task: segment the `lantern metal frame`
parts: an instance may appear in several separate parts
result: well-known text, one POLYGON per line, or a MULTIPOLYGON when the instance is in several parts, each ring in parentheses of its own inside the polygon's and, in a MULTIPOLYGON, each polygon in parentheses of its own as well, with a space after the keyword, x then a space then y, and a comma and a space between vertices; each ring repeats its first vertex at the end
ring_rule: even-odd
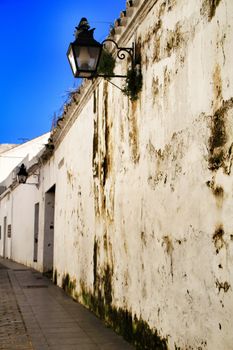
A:
MULTIPOLYGON (((135 64, 135 55, 134 44, 132 44, 132 47, 119 47, 117 43, 112 39, 105 39, 102 43, 103 46, 105 44, 103 43, 109 42, 113 43, 116 47, 117 53, 117 58, 121 59, 119 60, 123 60, 126 58, 126 54, 128 54, 131 60, 131 67, 134 68, 135 64)), ((124 75, 115 75, 101 74, 97 73, 98 78, 99 77, 108 78, 125 78, 128 76, 124 75)))
POLYGON ((132 70, 135 66, 135 51, 134 44, 130 47, 120 47, 113 39, 109 38, 104 40, 100 43, 93 38, 95 28, 91 29, 86 18, 82 18, 79 24, 76 28, 75 38, 76 37, 74 42, 70 43, 67 53, 67 57, 72 70, 73 74, 75 78, 81 78, 92 79, 97 77, 110 78, 127 78, 127 75, 110 74, 106 74, 98 73, 98 66, 100 61, 101 53, 105 43, 110 42, 114 44, 117 50, 116 57, 121 60, 125 59, 127 54, 129 55, 131 62, 132 70), (100 48, 98 57, 96 60, 95 69, 91 70, 92 69, 80 69, 77 61, 77 57, 75 55, 75 48, 83 47, 89 48, 93 47, 100 48), (73 62, 76 73, 72 66, 70 52, 72 51, 73 62), (87 77, 86 74, 91 74, 87 77))
POLYGON ((77 27, 76 28, 76 38, 74 42, 70 43, 67 53, 67 57, 71 67, 73 74, 76 78, 88 78, 97 72, 97 69, 99 62, 103 45, 94 39, 93 35, 94 33, 94 29, 89 30, 89 26, 87 22, 83 25, 81 24, 84 19, 85 21, 84 17, 80 22, 79 26, 77 27), (99 49, 98 57, 96 61, 95 68, 96 69, 90 69, 80 68, 78 64, 76 55, 75 54, 76 49, 81 47, 84 48, 94 48, 99 49), (76 70, 76 72, 74 72, 69 56, 70 51, 71 52, 73 57, 76 70), (90 74, 90 76, 86 76, 86 74, 90 74))
POLYGON ((17 175, 17 181, 19 184, 30 185, 34 185, 38 188, 39 188, 40 182, 40 173, 35 173, 29 174, 24 164, 25 163, 22 163, 19 169, 19 170, 16 175, 17 175), (29 175, 32 175, 37 177, 37 182, 33 183, 27 183, 27 178, 28 180, 29 175))

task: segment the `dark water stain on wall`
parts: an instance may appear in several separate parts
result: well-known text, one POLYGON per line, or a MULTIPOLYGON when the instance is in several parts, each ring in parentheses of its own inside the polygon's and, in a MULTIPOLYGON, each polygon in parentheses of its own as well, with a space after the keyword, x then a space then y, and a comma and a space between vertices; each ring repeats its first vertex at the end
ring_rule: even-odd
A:
POLYGON ((206 16, 208 19, 208 21, 211 21, 215 15, 217 7, 218 7, 221 1, 222 0, 203 0, 202 5, 200 12, 202 16, 206 16))
POLYGON ((111 189, 111 193, 107 199, 106 196, 105 186, 108 178, 109 179, 112 172, 113 160, 113 147, 111 134, 112 132, 112 121, 109 115, 109 110, 108 106, 109 102, 108 95, 108 82, 104 82, 103 94, 104 95, 100 97, 104 99, 103 100, 102 111, 99 110, 99 93, 97 90, 96 103, 96 113, 94 117, 93 149, 92 167, 93 169, 94 191, 95 209, 96 216, 106 215, 107 217, 109 213, 113 211, 114 203, 114 191, 112 186, 111 189), (110 211, 106 206, 107 201, 110 206, 110 211))
POLYGON ((104 88, 104 94, 103 92, 104 98, 104 109, 103 111, 105 124, 104 122, 104 139, 105 143, 104 148, 105 146, 103 161, 102 166, 103 182, 103 186, 105 186, 106 180, 108 178, 111 171, 112 159, 111 154, 112 156, 111 141, 110 137, 111 127, 109 118, 108 103, 108 94, 107 83, 105 83, 104 88))
POLYGON ((112 273, 110 267, 107 267, 101 279, 104 285, 104 293, 101 293, 100 288, 95 295, 86 288, 84 283, 81 282, 81 296, 84 304, 99 317, 112 327, 117 333, 121 335, 129 342, 133 344, 139 350, 150 350, 154 349, 159 350, 167 350, 167 339, 160 336, 156 330, 149 327, 148 323, 134 315, 129 311, 127 309, 117 308, 112 305, 112 296, 111 292, 112 288, 111 284, 112 282, 112 273))
POLYGON ((214 69, 212 78, 213 80, 213 90, 214 96, 213 107, 214 111, 220 107, 223 99, 222 92, 222 84, 221 69, 219 64, 216 64, 214 69))
POLYGON ((229 283, 227 281, 223 282, 221 282, 218 280, 216 280, 216 288, 218 288, 219 294, 222 289, 224 292, 225 293, 227 293, 230 287, 231 287, 229 283))
POLYGON ((214 179, 210 180, 212 181, 207 181, 206 183, 207 185, 211 190, 215 198, 216 202, 218 208, 222 208, 224 197, 224 190, 222 186, 218 185, 216 185, 214 179))
POLYGON ((95 237, 94 243, 93 258, 93 290, 95 291, 97 287, 97 265, 98 249, 98 242, 95 237))
POLYGON ((128 117, 129 125, 129 143, 131 151, 131 158, 132 160, 135 164, 139 162, 140 157, 139 148, 139 138, 138 117, 137 109, 139 102, 140 101, 133 101, 129 103, 131 104, 130 105, 128 117))
MULTIPOLYGON (((100 266, 98 262, 100 251, 99 242, 95 237, 94 241, 93 258, 93 286, 92 291, 86 286, 84 281, 80 281, 81 293, 75 297, 82 301, 84 305, 97 315, 101 319, 105 321, 109 325, 118 333, 124 337, 129 342, 133 343, 137 349, 144 349, 152 350, 150 349, 167 350, 167 339, 160 337, 157 331, 149 327, 148 323, 132 314, 131 312, 126 309, 118 308, 113 305, 113 278, 114 274, 112 264, 112 262, 106 262, 104 266, 100 266)), ((70 277, 66 275, 63 284, 63 289, 70 284, 70 277)))
POLYGON ((166 186, 169 184, 172 192, 174 191, 174 184, 177 178, 183 175, 183 169, 182 160, 185 154, 186 148, 188 148, 189 144, 188 134, 185 134, 183 131, 178 133, 174 133, 169 144, 166 144, 163 149, 158 149, 154 146, 150 140, 147 145, 147 149, 148 153, 150 169, 149 171, 148 182, 149 186, 154 190, 160 183, 166 186))
POLYGON ((57 284, 57 269, 54 269, 53 278, 53 282, 56 286, 57 284))
POLYGON ((233 107, 233 98, 226 101, 223 101, 222 106, 215 112, 213 116, 211 116, 210 131, 211 133, 208 142, 208 148, 209 152, 208 161, 208 165, 210 170, 215 171, 222 167, 225 173, 229 174, 230 170, 228 164, 232 156, 232 152, 233 144, 229 142, 226 124, 227 124, 227 114, 233 107))
POLYGON ((101 170, 99 162, 99 152, 100 154, 99 145, 99 114, 98 105, 99 93, 98 89, 95 93, 95 111, 93 123, 94 123, 93 128, 93 142, 92 163, 92 168, 94 184, 93 183, 94 193, 94 200, 95 212, 96 216, 99 216, 100 214, 101 209, 99 205, 99 181, 101 170))
POLYGON ((63 275, 62 280, 62 288, 67 294, 72 296, 76 288, 76 280, 73 279, 73 281, 70 277, 69 273, 67 273, 63 275))
POLYGON ((225 233, 222 225, 219 225, 216 229, 214 233, 212 238, 214 243, 214 245, 216 249, 216 254, 218 254, 220 250, 224 247, 225 243, 224 238, 224 233, 225 233))
POLYGON ((165 251, 169 257, 170 259, 170 273, 173 281, 173 251, 174 249, 173 244, 171 239, 168 235, 163 237, 163 241, 162 245, 165 247, 165 251))
MULTIPOLYGON (((165 32, 159 29, 158 27, 158 32, 156 32, 155 38, 153 42, 153 62, 157 63, 161 60, 166 58, 171 57, 172 54, 177 52, 183 48, 183 49, 187 46, 188 40, 187 34, 182 32, 182 24, 178 22, 177 23, 174 29, 175 30, 168 30, 165 32)), ((151 35, 150 38, 151 40, 151 35)))

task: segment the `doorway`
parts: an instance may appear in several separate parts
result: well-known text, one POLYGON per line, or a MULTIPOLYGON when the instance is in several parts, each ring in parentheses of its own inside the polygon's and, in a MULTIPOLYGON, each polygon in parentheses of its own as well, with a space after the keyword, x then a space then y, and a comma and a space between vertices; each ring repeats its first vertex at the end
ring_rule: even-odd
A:
POLYGON ((37 203, 35 204, 34 215, 34 244, 33 261, 36 262, 37 262, 38 256, 38 243, 39 225, 39 203, 37 203))
POLYGON ((7 238, 7 234, 6 236, 7 230, 7 218, 5 215, 4 220, 3 235, 3 257, 6 258, 6 252, 7 238))
POLYGON ((45 200, 44 233, 44 239, 43 260, 43 268, 44 272, 48 273, 52 273, 53 272, 53 268, 54 246, 54 227, 55 205, 55 186, 54 184, 45 194, 45 200))

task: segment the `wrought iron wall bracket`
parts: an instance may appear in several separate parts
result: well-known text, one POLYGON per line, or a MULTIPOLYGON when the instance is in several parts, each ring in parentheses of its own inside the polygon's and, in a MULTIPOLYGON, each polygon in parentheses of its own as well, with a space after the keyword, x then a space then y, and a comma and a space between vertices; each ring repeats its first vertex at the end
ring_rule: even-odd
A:
POLYGON ((133 43, 132 47, 119 47, 117 43, 112 39, 106 39, 101 43, 103 44, 107 42, 111 42, 112 43, 116 46, 117 52, 117 58, 121 59, 119 60, 124 60, 126 58, 126 54, 130 55, 132 66, 134 65, 134 45, 133 43))
POLYGON ((93 77, 96 78, 94 77, 98 78, 96 77, 109 78, 115 78, 113 77, 118 78, 127 78, 127 76, 125 75, 115 75, 101 74, 97 73, 95 74, 89 78, 86 79, 92 79, 93 77))

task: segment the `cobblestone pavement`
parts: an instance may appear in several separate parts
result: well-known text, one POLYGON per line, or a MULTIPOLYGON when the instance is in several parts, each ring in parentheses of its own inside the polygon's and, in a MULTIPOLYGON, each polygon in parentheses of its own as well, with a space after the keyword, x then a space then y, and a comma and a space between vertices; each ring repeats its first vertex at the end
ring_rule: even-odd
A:
POLYGON ((33 349, 31 343, 27 334, 24 322, 16 299, 15 295, 12 291, 12 286, 9 277, 8 273, 7 268, 0 264, 0 349, 4 350, 29 349, 27 350, 33 349))
POLYGON ((51 281, 37 272, 22 265, 0 258, 0 350, 133 350, 134 348, 111 330, 105 326, 102 322, 80 304, 75 302, 69 297, 59 288, 53 285, 51 281))

